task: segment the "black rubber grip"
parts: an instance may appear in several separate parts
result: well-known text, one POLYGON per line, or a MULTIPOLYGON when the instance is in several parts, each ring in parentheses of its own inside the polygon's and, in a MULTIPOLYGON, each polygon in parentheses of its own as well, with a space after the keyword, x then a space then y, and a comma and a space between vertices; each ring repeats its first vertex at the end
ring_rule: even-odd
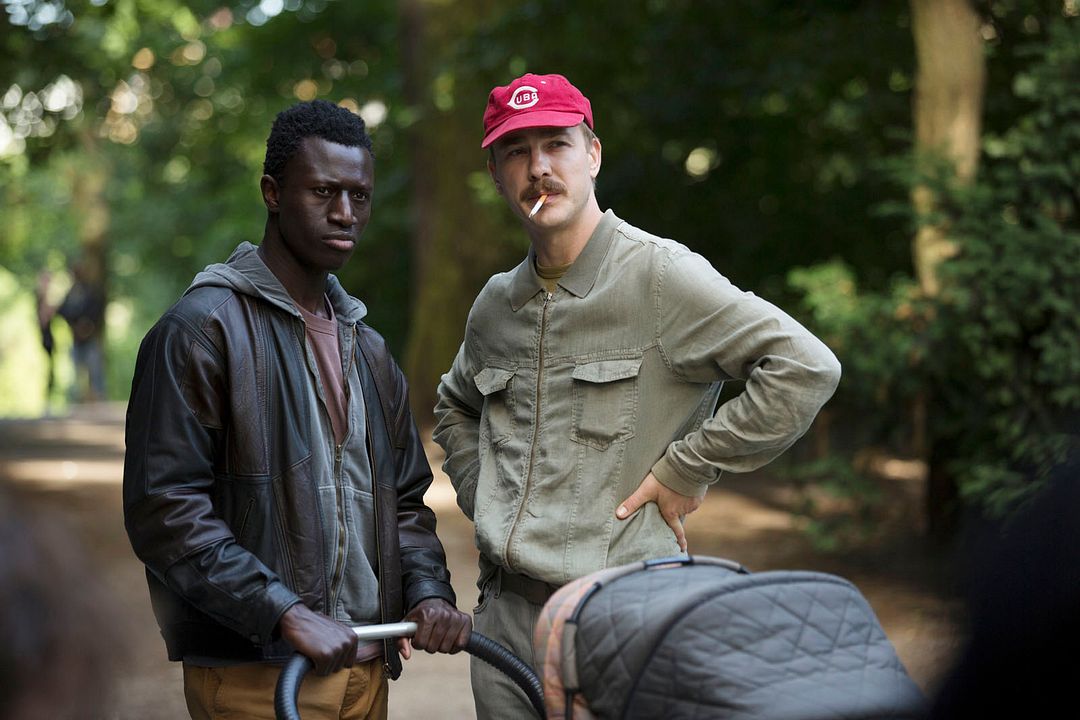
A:
MULTIPOLYGON (((539 718, 545 718, 543 686, 539 678, 529 665, 502 645, 474 631, 471 635, 465 649, 470 654, 506 674, 527 696, 539 718)), ((301 682, 306 674, 313 668, 313 663, 304 655, 296 654, 291 657, 282 670, 275 691, 274 707, 276 720, 300 720, 297 702, 301 682)))
POLYGON ((280 675, 276 686, 274 699, 275 713, 276 720, 300 720, 297 702, 301 682, 306 675, 314 666, 311 660, 304 655, 296 652, 287 662, 280 675))
POLYGON ((546 718, 543 687, 539 678, 530 666, 502 645, 474 631, 470 636, 466 649, 473 656, 491 665, 505 674, 525 693, 539 718, 546 718))

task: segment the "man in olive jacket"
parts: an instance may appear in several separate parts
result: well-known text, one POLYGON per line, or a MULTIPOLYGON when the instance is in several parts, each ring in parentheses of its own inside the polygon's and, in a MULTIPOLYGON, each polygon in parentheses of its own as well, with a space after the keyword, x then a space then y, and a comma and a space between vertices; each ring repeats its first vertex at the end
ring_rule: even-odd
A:
MULTIPOLYGON (((434 438, 447 452, 444 466, 456 490, 458 505, 474 523, 480 556, 482 598, 473 618, 478 630, 524 657, 534 657, 533 629, 544 602, 558 586, 602 568, 686 552, 684 520, 724 471, 745 472, 767 464, 804 434, 839 382, 840 365, 827 347, 778 307, 736 287, 688 247, 641 230, 600 207, 594 190, 602 155, 589 100, 562 75, 526 75, 491 91, 483 119, 490 177, 531 240, 528 255, 516 268, 492 277, 472 305, 460 351, 440 384, 434 438), (722 382, 744 379, 743 392, 717 407, 722 382)), ((472 675, 478 718, 524 717, 529 708, 523 692, 475 660, 472 675)))
MULTIPOLYGON (((299 702, 305 717, 385 718, 388 677, 397 678, 402 666, 390 642, 359 644, 353 626, 406 619, 419 623, 412 645, 430 652, 457 652, 467 641, 472 621, 457 609, 432 511, 422 501, 432 476, 408 407, 406 382, 381 337, 361 321, 367 309, 329 273, 346 263, 370 216, 374 179, 371 143, 360 118, 328 102, 295 105, 278 116, 269 136, 261 188, 268 215, 261 246, 241 243, 226 263, 209 266, 146 336, 139 351, 128 414, 124 491, 126 528, 137 555, 146 564, 151 596, 170 659, 184 662, 185 694, 192 717, 272 717, 274 686, 281 661, 297 650, 312 658, 319 676, 305 683, 299 702)), ((399 650, 407 659, 410 645, 402 640, 399 650)))

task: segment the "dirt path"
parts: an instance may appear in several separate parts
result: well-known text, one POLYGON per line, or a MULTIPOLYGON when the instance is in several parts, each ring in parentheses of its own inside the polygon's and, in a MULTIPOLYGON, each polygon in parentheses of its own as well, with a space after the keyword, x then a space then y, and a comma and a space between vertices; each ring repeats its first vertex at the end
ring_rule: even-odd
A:
MULTIPOLYGON (((115 598, 126 621, 122 632, 106 639, 124 654, 124 670, 117 679, 115 718, 154 720, 186 717, 178 665, 166 661, 149 605, 142 568, 132 553, 123 530, 120 484, 123 452, 123 408, 113 404, 83 409, 69 418, 28 421, 0 421, 0 487, 11 489, 32 506, 46 506, 60 511, 69 521, 89 559, 115 598)), ((946 598, 941 589, 941 564, 923 549, 913 531, 891 538, 884 551, 842 558, 816 552, 784 508, 784 488, 766 475, 728 479, 712 492, 687 526, 691 552, 734 558, 753 570, 788 568, 824 570, 849 578, 865 593, 911 674, 924 689, 932 689, 957 647, 958 602, 946 598)), ((403 679, 391 685, 390 718, 467 718, 473 716, 467 657, 418 654, 408 661, 403 679)), ((445 545, 460 607, 470 610, 475 600, 476 555, 470 525, 457 508, 448 481, 439 472, 427 498, 439 516, 439 533, 445 545)), ((430 448, 433 467, 441 462, 437 449, 430 448)))

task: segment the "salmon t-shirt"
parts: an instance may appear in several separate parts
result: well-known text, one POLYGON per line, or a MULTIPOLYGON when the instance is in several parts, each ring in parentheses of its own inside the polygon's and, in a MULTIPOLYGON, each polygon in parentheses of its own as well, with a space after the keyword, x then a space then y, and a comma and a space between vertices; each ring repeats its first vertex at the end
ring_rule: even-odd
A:
POLYGON ((348 431, 347 402, 343 387, 343 364, 340 349, 337 324, 333 309, 328 299, 324 297, 325 306, 330 317, 323 318, 308 312, 297 304, 306 325, 306 337, 315 359, 324 394, 324 400, 334 433, 335 443, 339 445, 343 442, 348 431))

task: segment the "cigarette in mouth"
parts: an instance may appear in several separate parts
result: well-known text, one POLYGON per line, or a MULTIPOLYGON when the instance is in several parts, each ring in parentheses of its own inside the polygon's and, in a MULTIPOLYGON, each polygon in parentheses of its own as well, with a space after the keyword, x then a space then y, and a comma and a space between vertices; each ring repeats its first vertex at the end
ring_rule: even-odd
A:
POLYGON ((539 211, 549 195, 543 193, 532 208, 528 216, 531 219, 539 211))

